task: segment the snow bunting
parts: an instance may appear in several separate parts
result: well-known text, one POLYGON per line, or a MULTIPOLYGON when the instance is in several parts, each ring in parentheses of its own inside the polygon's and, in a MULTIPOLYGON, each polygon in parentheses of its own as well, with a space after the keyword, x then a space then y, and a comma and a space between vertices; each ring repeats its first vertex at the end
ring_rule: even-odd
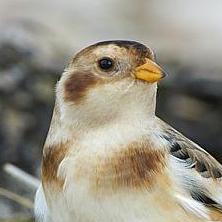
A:
POLYGON ((42 184, 37 192, 35 203, 35 212, 38 220, 48 222, 171 222, 222 221, 222 166, 207 152, 161 120, 155 114, 156 102, 157 82, 164 77, 164 73, 160 66, 156 64, 153 51, 142 44, 132 41, 116 41, 101 42, 88 47, 77 53, 66 69, 57 85, 55 106, 51 124, 44 147, 42 163, 42 184))

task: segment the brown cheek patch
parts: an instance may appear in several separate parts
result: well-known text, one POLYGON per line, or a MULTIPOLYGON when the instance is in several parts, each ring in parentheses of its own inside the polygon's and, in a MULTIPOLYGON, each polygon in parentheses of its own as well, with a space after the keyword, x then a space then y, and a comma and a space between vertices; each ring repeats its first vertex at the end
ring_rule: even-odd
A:
POLYGON ((133 143, 126 149, 118 153, 114 154, 111 158, 107 160, 103 163, 97 166, 96 173, 96 190, 105 188, 109 187, 115 190, 121 188, 135 188, 133 189, 142 188, 151 188, 155 184, 156 180, 163 172, 166 164, 166 160, 165 153, 162 151, 152 150, 148 148, 141 146, 141 144, 133 143))
POLYGON ((70 102, 74 102, 78 104, 79 103, 83 100, 87 93, 89 89, 96 85, 98 83, 99 79, 91 73, 78 72, 74 72, 66 81, 64 87, 65 90, 64 95, 64 100, 70 102))
POLYGON ((42 164, 42 178, 43 184, 53 183, 55 185, 61 187, 63 186, 64 182, 62 179, 57 177, 58 168, 61 162, 65 157, 67 153, 68 149, 66 144, 60 143, 62 144, 54 145, 56 146, 51 146, 44 148, 46 151, 47 152, 43 155, 42 164))

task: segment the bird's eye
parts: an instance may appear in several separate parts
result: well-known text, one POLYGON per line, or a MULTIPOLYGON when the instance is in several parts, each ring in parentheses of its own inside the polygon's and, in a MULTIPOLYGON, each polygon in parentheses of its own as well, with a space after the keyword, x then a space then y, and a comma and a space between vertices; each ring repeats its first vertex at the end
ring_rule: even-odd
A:
POLYGON ((114 63, 112 59, 110 58, 103 58, 99 60, 98 63, 98 64, 101 70, 102 69, 104 71, 110 71, 110 69, 112 69, 114 65, 114 63))

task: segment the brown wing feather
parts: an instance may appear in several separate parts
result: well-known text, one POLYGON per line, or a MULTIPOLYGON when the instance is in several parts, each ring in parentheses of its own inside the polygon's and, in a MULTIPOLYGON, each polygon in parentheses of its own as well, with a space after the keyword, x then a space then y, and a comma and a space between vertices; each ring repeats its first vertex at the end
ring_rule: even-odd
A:
MULTIPOLYGON (((209 210, 209 214, 213 221, 222 221, 222 194, 218 193, 218 191, 222 190, 222 165, 213 157, 207 152, 199 146, 187 138, 167 124, 159 119, 158 118, 158 122, 162 130, 162 137, 166 139, 169 143, 169 153, 173 156, 179 159, 180 161, 185 162, 188 167, 185 169, 193 171, 200 175, 202 179, 201 181, 199 180, 194 181, 195 186, 183 186, 190 194, 192 198, 201 203, 205 205, 209 210), (219 198, 218 195, 221 195, 219 198)), ((195 177, 195 174, 192 175, 195 177)))
POLYGON ((214 208, 209 208, 210 212, 209 215, 212 221, 222 221, 222 211, 214 208))
POLYGON ((206 151, 196 144, 187 138, 167 124, 159 119, 160 120, 158 120, 162 127, 160 128, 164 129, 163 132, 162 136, 167 140, 170 142, 170 154, 179 159, 186 161, 190 166, 190 167, 195 169, 202 177, 207 178, 217 179, 222 178, 222 165, 213 157, 206 151))

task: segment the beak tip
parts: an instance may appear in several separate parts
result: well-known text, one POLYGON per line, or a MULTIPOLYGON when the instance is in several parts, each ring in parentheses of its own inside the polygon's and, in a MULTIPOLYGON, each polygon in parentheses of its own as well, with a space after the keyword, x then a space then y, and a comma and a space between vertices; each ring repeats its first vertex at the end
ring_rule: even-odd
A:
POLYGON ((164 72, 163 73, 163 77, 161 78, 164 78, 168 76, 168 73, 164 72))
POLYGON ((162 78, 164 78, 168 76, 168 72, 167 74, 164 70, 162 73, 162 78))

